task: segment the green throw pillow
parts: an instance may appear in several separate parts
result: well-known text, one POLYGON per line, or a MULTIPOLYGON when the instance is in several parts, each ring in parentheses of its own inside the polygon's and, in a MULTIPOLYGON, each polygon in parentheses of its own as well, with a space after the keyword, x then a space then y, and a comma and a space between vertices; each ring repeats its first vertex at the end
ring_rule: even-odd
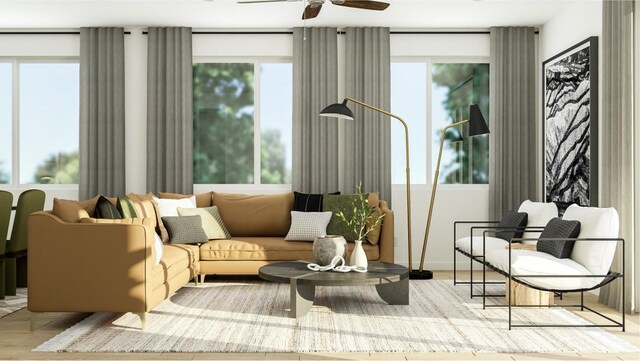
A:
POLYGON ((118 197, 116 203, 116 207, 119 212, 123 218, 137 218, 138 216, 133 203, 128 197, 124 196, 122 197, 118 197))
MULTIPOLYGON (((323 198, 323 210, 333 212, 334 216, 332 216, 327 228, 327 235, 341 235, 349 242, 355 241, 357 237, 357 233, 352 230, 343 220, 339 218, 336 214, 342 211, 347 219, 353 216, 353 209, 355 204, 359 204, 359 195, 355 194, 349 195, 335 195, 325 194, 323 198)), ((364 194, 365 199, 368 199, 368 193, 364 194)))

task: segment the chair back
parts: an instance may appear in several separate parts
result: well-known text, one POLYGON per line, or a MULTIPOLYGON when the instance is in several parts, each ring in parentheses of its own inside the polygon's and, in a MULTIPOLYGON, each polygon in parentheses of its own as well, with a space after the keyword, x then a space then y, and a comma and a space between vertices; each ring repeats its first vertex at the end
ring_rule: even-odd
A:
POLYGON ((13 201, 13 194, 7 191, 0 190, 0 256, 5 254, 8 232, 10 221, 12 207, 13 201))
POLYGON ((27 246, 27 223, 29 215, 35 212, 44 210, 45 194, 42 190, 28 190, 21 193, 18 199, 10 241, 7 244, 7 252, 17 252, 26 250, 27 246))
MULTIPOLYGON (((527 227, 545 227, 552 218, 558 217, 558 209, 554 202, 547 203, 541 202, 533 202, 529 200, 525 200, 518 209, 518 212, 528 213, 527 227)), ((522 238, 533 238, 538 239, 540 235, 540 232, 524 232, 522 238)), ((522 241, 526 244, 535 244, 537 241, 522 241)))
MULTIPOLYGON (((579 238, 617 238, 619 235, 619 217, 617 211, 613 208, 582 207, 574 204, 568 207, 563 217, 564 220, 576 220, 580 221, 581 227, 579 238)), ((615 254, 616 248, 620 242, 606 241, 576 241, 572 250, 570 258, 579 263, 589 270, 593 274, 604 275, 609 272, 615 254)))

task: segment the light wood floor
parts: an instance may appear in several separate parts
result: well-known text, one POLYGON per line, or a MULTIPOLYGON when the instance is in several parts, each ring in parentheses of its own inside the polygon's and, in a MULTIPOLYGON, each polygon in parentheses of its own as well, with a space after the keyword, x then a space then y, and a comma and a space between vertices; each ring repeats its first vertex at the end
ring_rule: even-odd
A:
MULTIPOLYGON (((491 360, 640 360, 640 354, 632 353, 580 354, 576 353, 532 354, 460 353, 303 353, 279 353, 275 354, 265 353, 220 354, 210 353, 39 353, 31 352, 30 350, 83 319, 88 314, 68 313, 47 313, 39 316, 37 329, 31 333, 29 329, 29 314, 26 308, 0 319, 0 360, 13 359, 93 359, 125 360, 146 359, 173 360, 356 360, 491 360)), ((626 333, 612 329, 611 332, 633 344, 640 347, 640 316, 627 316, 626 333)), ((616 311, 598 304, 595 295, 585 295, 585 302, 593 308, 615 319, 619 317, 616 311)), ((452 272, 436 272, 435 279, 452 279, 452 272)), ((575 313, 589 320, 600 321, 591 315, 580 312, 575 313)))

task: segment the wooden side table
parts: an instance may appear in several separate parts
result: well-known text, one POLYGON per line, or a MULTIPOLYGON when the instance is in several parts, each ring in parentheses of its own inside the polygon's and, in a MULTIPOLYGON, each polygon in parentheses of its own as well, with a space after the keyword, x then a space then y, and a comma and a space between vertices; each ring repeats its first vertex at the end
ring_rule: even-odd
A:
MULTIPOLYGON (((511 280, 511 305, 549 306, 554 304, 554 296, 553 292, 536 290, 525 285, 511 280)), ((510 247, 513 249, 536 251, 536 244, 515 244, 510 247)), ((508 285, 504 293, 509 300, 508 294, 505 293, 509 291, 508 285)), ((506 278, 505 283, 509 280, 506 278)), ((508 245, 505 249, 509 249, 508 245)))

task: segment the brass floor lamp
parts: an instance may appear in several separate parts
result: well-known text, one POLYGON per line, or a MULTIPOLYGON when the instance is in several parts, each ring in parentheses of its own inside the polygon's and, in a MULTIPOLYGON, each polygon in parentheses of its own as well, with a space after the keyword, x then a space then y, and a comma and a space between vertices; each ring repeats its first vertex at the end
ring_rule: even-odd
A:
POLYGON ((339 119, 343 119, 354 120, 353 112, 346 105, 348 101, 352 102, 386 115, 395 119, 401 122, 404 128, 405 136, 406 177, 406 185, 407 221, 408 249, 408 260, 409 270, 413 270, 412 265, 412 254, 411 231, 411 209, 410 186, 409 146, 409 142, 408 127, 405 121, 399 117, 393 114, 358 100, 346 96, 342 103, 336 103, 328 106, 320 112, 319 116, 328 117, 335 117, 339 119))
POLYGON ((416 279, 430 279, 433 277, 433 273, 428 270, 424 270, 424 265, 433 211, 439 176, 439 168, 440 168, 442 152, 446 133, 449 129, 454 128, 468 122, 469 126, 468 136, 471 137, 490 133, 489 129, 478 105, 472 104, 469 108, 469 118, 465 120, 448 125, 443 128, 435 172, 433 182, 428 216, 427 221, 421 256, 420 266, 418 271, 412 272, 411 278, 416 279))

